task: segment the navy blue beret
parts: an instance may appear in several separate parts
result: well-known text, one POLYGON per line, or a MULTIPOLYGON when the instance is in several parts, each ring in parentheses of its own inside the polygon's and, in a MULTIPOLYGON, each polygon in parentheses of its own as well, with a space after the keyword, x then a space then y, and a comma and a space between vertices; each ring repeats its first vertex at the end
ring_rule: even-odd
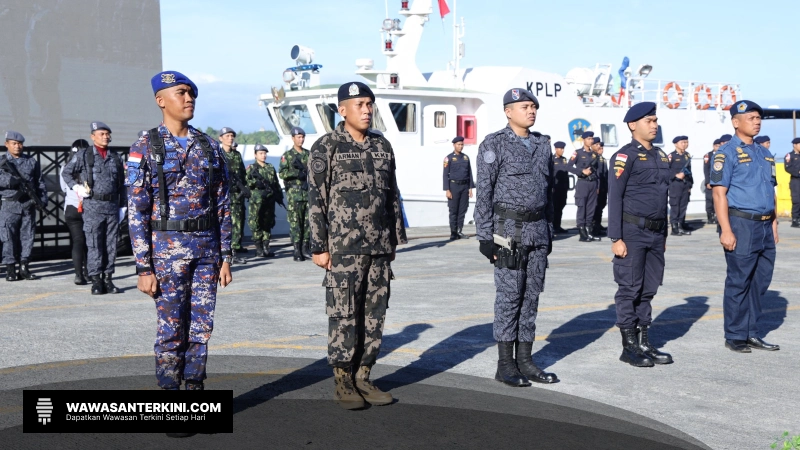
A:
POLYGON ((741 114, 753 111, 758 111, 763 117, 763 109, 759 105, 754 102, 747 100, 740 100, 733 105, 730 109, 731 118, 732 117, 738 114, 741 114))
POLYGON ((353 98, 369 97, 374 103, 375 97, 371 89, 364 83, 356 81, 357 82, 349 82, 340 86, 338 90, 338 102, 341 102, 353 98))
POLYGON ((220 129, 219 136, 221 136, 228 133, 233 133, 234 137, 236 137, 236 133, 233 128, 227 127, 223 127, 220 129))
POLYGON ((604 147, 604 142, 600 141, 598 143, 600 147, 604 147))
POLYGON ((105 130, 109 132, 110 133, 112 132, 109 126, 102 122, 97 121, 90 123, 90 132, 94 133, 92 132, 99 130, 105 130))
POLYGON ((795 138, 790 142, 793 144, 800 144, 800 138, 795 138))
POLYGON ((591 137, 594 137, 594 133, 591 131, 586 131, 582 133, 581 138, 584 139, 591 137))
POLYGON ((302 128, 298 127, 293 127, 290 132, 291 136, 301 135, 305 136, 306 134, 304 130, 302 128))
POLYGON ((717 145, 721 144, 721 140, 720 139, 716 139, 713 141, 713 145, 717 145))
POLYGON ((553 146, 556 148, 565 148, 566 146, 566 144, 562 141, 558 141, 553 144, 553 146))
POLYGON ((680 135, 674 138, 672 142, 674 144, 683 140, 688 139, 684 136, 680 135))
POLYGON ((762 136, 756 136, 758 137, 754 138, 754 142, 758 144, 762 144, 768 142, 770 142, 770 140, 769 136, 764 135, 762 136))
POLYGON ((15 131, 10 130, 5 132, 5 140, 12 140, 17 141, 21 143, 24 143, 25 139, 23 135, 22 134, 15 131))
POLYGON ((538 99, 529 91, 525 89, 519 88, 514 88, 506 92, 503 98, 503 102, 504 106, 513 103, 521 102, 526 101, 532 101, 538 110, 540 105, 538 99))
POLYGON ((656 104, 652 102, 642 102, 632 106, 628 111, 624 117, 623 122, 628 123, 635 122, 645 117, 650 116, 656 115, 656 104))
POLYGON ((149 131, 147 130, 143 130, 138 133, 138 137, 144 137, 144 136, 148 135, 149 131))
POLYGON ((260 144, 256 144, 254 148, 254 152, 263 151, 268 152, 268 148, 264 145, 260 144))
POLYGON ((198 91, 197 87, 189 78, 177 71, 165 71, 157 74, 151 78, 151 84, 154 94, 163 89, 182 84, 189 86, 192 91, 192 96, 196 99, 198 96, 198 91))
POLYGON ((460 136, 455 136, 457 137, 453 138, 452 143, 454 143, 454 144, 459 142, 463 142, 465 140, 464 137, 460 136))
POLYGON ((732 135, 728 134, 725 134, 720 137, 720 143, 724 143, 728 142, 732 139, 732 135))

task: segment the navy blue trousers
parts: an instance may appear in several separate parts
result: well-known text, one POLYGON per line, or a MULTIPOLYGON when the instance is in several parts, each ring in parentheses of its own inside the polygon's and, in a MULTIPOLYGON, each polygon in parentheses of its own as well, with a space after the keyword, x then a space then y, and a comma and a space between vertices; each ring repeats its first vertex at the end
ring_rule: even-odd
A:
POLYGON ((615 281, 618 285, 615 301, 617 320, 616 325, 620 328, 634 328, 638 325, 642 326, 649 325, 652 321, 652 311, 651 302, 663 280, 665 263, 664 250, 666 238, 663 233, 640 228, 634 224, 623 222, 623 240, 627 247, 627 254, 625 258, 613 257, 613 271, 615 281))
POLYGON ((761 315, 761 299, 765 294, 772 280, 776 251, 771 221, 757 221, 731 216, 730 220, 731 228, 737 240, 735 249, 731 252, 725 251, 727 266, 723 305, 725 339, 745 340, 749 337, 759 337, 758 321, 761 315))
POLYGON ((450 191, 453 199, 448 199, 450 229, 453 230, 460 231, 463 227, 465 217, 469 204, 469 184, 459 184, 451 182, 450 185, 450 191))
POLYGON ((579 179, 575 188, 575 201, 577 208, 576 225, 579 227, 590 226, 594 218, 595 210, 597 205, 598 193, 598 181, 587 181, 584 179, 579 179))
POLYGON ((690 194, 688 185, 679 180, 673 180, 670 185, 669 190, 670 220, 670 224, 684 224, 689 201, 690 194))

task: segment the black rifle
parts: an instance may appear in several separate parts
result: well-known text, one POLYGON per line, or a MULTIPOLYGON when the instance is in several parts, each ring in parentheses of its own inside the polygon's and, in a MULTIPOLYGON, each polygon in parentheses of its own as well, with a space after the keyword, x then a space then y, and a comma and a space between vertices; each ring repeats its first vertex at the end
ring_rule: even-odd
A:
POLYGON ((19 180, 19 192, 22 192, 16 200, 19 200, 26 195, 33 201, 36 208, 38 210, 43 214, 45 213, 45 205, 39 197, 34 187, 26 180, 22 177, 15 165, 9 163, 8 158, 3 158, 3 162, 0 165, 0 169, 3 169, 13 177, 19 180))
MULTIPOLYGON (((687 183, 686 177, 688 176, 691 177, 691 168, 690 170, 691 159, 688 157, 686 157, 686 160, 681 170, 681 172, 685 175, 682 181, 685 183, 687 183)), ((688 154, 684 153, 684 157, 688 154)))
MULTIPOLYGON (((270 198, 275 194, 269 182, 259 171, 256 162, 250 170, 253 176, 257 179, 257 183, 256 188, 264 192, 265 193, 265 197, 270 198)), ((280 202, 276 201, 277 204, 285 209, 282 198, 280 202)))
POLYGON ((299 171, 298 177, 297 178, 300 183, 300 188, 303 190, 308 190, 308 175, 307 168, 302 162, 300 158, 300 154, 296 154, 293 159, 292 166, 299 171))

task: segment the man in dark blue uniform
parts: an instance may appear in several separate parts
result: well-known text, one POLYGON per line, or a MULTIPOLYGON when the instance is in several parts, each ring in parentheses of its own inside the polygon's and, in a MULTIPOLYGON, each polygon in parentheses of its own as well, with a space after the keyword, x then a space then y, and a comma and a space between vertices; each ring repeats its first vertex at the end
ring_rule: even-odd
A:
POLYGON ((443 180, 443 189, 448 199, 450 229, 451 229, 450 240, 466 238, 462 231, 464 220, 469 204, 469 198, 473 197, 474 184, 469 157, 462 153, 464 145, 464 137, 458 136, 452 140, 454 151, 444 159, 443 180))
POLYGON ((673 362, 671 355, 661 352, 649 342, 649 328, 652 321, 651 301, 663 279, 665 263, 664 255, 667 231, 667 193, 671 176, 667 155, 651 143, 656 139, 658 128, 655 103, 643 101, 630 108, 624 119, 632 134, 632 142, 621 148, 610 160, 612 170, 609 174, 609 216, 608 236, 612 242, 614 279, 618 286, 615 300, 617 319, 616 325, 620 328, 623 348, 620 360, 637 367, 651 367, 655 364, 668 364, 673 362))
POLYGON ((707 224, 716 224, 716 215, 714 210, 712 190, 710 182, 710 174, 711 162, 715 154, 718 150, 720 146, 720 139, 713 140, 713 149, 704 156, 704 164, 703 168, 704 174, 705 200, 705 204, 707 215, 707 224))
POLYGON ((771 145, 770 137, 766 135, 761 135, 763 136, 758 136, 754 138, 754 142, 769 150, 771 145))
POLYGON ((721 146, 726 144, 727 143, 732 139, 732 135, 728 134, 725 134, 721 136, 719 140, 721 146))
POLYGON ((477 160, 477 197, 474 215, 481 253, 495 266, 494 275, 496 290, 493 336, 498 343, 499 360, 495 379, 511 386, 530 386, 529 380, 542 383, 553 383, 559 381, 555 374, 543 372, 532 362, 532 347, 535 337, 535 320, 537 315, 539 296, 543 290, 548 255, 552 247, 552 214, 553 161, 547 137, 528 131, 535 123, 539 102, 531 92, 521 88, 509 90, 504 97, 504 110, 508 120, 506 128, 488 135, 480 145, 477 160))
POLYGON ((592 149, 597 155, 598 181, 599 185, 598 190, 598 198, 593 219, 593 235, 597 236, 607 233, 607 228, 603 227, 601 223, 604 209, 607 205, 608 195, 608 161, 603 157, 604 147, 604 143, 599 140, 593 143, 592 149))
POLYGON ((582 133, 583 149, 578 150, 573 154, 568 163, 568 170, 577 176, 578 180, 575 190, 575 201, 577 208, 576 222, 580 235, 580 242, 590 242, 595 239, 592 235, 594 214, 597 202, 599 184, 597 174, 597 156, 591 149, 594 139, 594 133, 590 131, 582 133))
POLYGON ((553 145, 555 153, 553 157, 554 175, 553 201, 554 205, 554 217, 553 222, 555 234, 566 234, 567 230, 563 229, 561 226, 563 210, 567 202, 567 196, 569 188, 569 172, 567 166, 567 160, 563 155, 566 144, 562 141, 558 141, 553 145))
POLYGON ((792 222, 791 227, 797 228, 800 227, 800 138, 796 138, 791 141, 793 145, 793 150, 785 155, 785 171, 790 174, 790 188, 792 204, 792 222))
POLYGON ((688 147, 688 136, 676 136, 673 140, 676 149, 668 155, 669 165, 672 176, 669 189, 670 219, 672 230, 672 235, 678 236, 692 234, 685 224, 685 218, 689 200, 691 188, 693 184, 693 179, 691 171, 691 156, 686 150, 688 147))
POLYGON ((758 328, 758 322, 761 315, 761 300, 767 291, 773 275, 778 237, 778 221, 775 213, 777 202, 774 188, 777 184, 774 157, 767 149, 755 143, 753 139, 760 132, 762 108, 752 101, 742 100, 735 103, 730 110, 735 136, 715 154, 710 178, 713 189, 714 201, 720 232, 720 241, 724 249, 727 266, 723 305, 725 340, 726 347, 736 352, 747 353, 753 348, 767 350, 778 350, 779 346, 764 342, 758 328))

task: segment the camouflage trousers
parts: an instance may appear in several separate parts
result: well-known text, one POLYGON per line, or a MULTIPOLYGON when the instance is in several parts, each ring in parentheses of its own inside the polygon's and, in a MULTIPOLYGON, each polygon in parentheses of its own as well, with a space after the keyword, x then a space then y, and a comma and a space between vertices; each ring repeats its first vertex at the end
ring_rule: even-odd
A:
POLYGON ((289 202, 287 208, 287 219, 289 223, 291 239, 293 243, 309 241, 310 233, 308 218, 308 201, 297 201, 295 202, 289 202))
POLYGON ((494 278, 496 290, 496 298, 494 308, 493 336, 496 341, 501 342, 517 341, 522 342, 533 342, 535 337, 535 321, 537 316, 539 297, 544 288, 545 271, 547 264, 547 248, 530 250, 523 259, 521 269, 515 270, 504 268, 494 268, 494 278))
POLYGON ((385 315, 390 295, 390 282, 392 275, 390 264, 390 255, 347 255, 331 254, 332 268, 326 274, 323 284, 326 288, 326 311, 329 318, 328 362, 332 367, 373 366, 380 352, 385 315))
POLYGON ((254 241, 261 241, 270 240, 271 236, 271 230, 275 224, 275 202, 269 199, 258 202, 249 201, 249 212, 248 224, 252 233, 252 237, 254 241))
POLYGON ((244 200, 240 201, 230 201, 230 213, 232 225, 231 247, 235 250, 241 250, 241 243, 244 231, 245 215, 244 200))
POLYGON ((29 260, 32 250, 34 242, 36 210, 32 208, 28 210, 23 210, 22 214, 18 214, 4 210, 0 211, 0 239, 3 243, 2 250, 2 264, 6 265, 19 263, 23 260, 29 260))
POLYGON ((158 282, 158 289, 156 298, 157 316, 157 335, 154 347, 155 354, 156 376, 159 386, 167 389, 180 387, 181 379, 200 382, 206 378, 207 344, 212 332, 216 298, 217 283, 219 275, 219 264, 216 258, 209 258, 166 260, 168 259, 154 259, 153 264, 158 282))

